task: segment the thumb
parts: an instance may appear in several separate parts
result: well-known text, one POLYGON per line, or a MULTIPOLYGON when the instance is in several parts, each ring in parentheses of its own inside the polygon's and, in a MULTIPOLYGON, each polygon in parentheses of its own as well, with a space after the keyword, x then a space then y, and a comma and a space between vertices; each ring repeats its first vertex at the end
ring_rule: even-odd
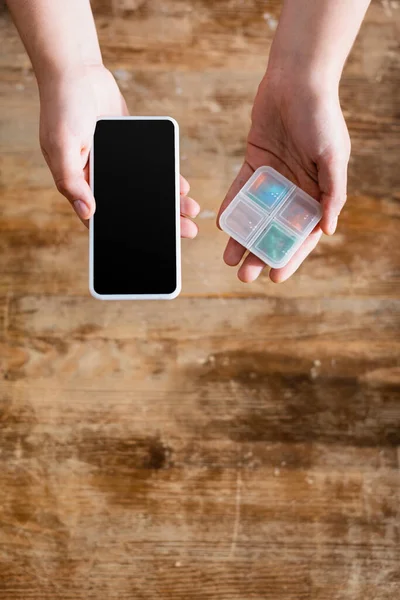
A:
POLYGON ((95 202, 94 197, 88 182, 88 163, 89 149, 82 150, 80 143, 74 139, 68 139, 67 141, 54 143, 49 147, 43 146, 43 153, 51 171, 57 188, 60 193, 67 198, 82 221, 85 221, 93 215, 95 208, 95 202))
POLYGON ((321 202, 323 209, 323 216, 320 225, 323 232, 328 235, 333 235, 335 232, 339 215, 347 199, 347 180, 348 160, 337 156, 323 157, 318 167, 318 181, 321 192, 321 202))

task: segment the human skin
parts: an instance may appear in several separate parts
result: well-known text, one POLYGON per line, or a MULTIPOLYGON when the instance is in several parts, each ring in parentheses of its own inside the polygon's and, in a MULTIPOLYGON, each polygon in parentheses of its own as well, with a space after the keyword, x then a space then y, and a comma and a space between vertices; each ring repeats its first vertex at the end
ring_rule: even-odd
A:
MULTIPOLYGON (((7 0, 9 8, 32 63, 38 83, 40 99, 40 144, 58 190, 67 198, 85 226, 95 210, 95 201, 89 185, 88 160, 97 118, 104 115, 125 116, 129 114, 126 103, 111 72, 104 67, 89 0, 7 0)), ((199 204, 188 196, 190 184, 181 176, 181 237, 194 238, 197 234, 197 226, 191 219, 196 217, 200 209, 199 204)))
MULTIPOLYGON (((266 73, 260 85, 254 104, 244 163, 221 206, 221 213, 255 170, 262 165, 270 165, 322 202, 324 218, 285 268, 270 270, 271 281, 280 282, 291 276, 317 244, 323 232, 330 235, 335 231, 339 214, 346 200, 348 162, 350 153, 350 139, 340 106, 338 88, 343 67, 369 4, 371 0, 285 0, 266 73)), ((58 188, 69 200, 84 222, 93 214, 95 207, 94 199, 89 187, 87 164, 96 118, 102 114, 127 115, 126 104, 112 75, 103 65, 89 0, 8 0, 9 7, 31 59, 38 80, 41 103, 40 139, 42 148, 58 188)), ((199 210, 198 203, 187 197, 189 184, 181 178, 182 236, 195 237, 198 227, 187 217, 195 217, 199 210)), ((254 281, 266 265, 251 253, 244 260, 238 271, 239 278, 245 282, 254 281)), ((231 238, 224 253, 225 263, 236 267, 241 261, 246 250, 231 238)))
MULTIPOLYGON (((270 270, 270 279, 276 283, 285 281, 293 274, 318 243, 323 233, 331 235, 335 232, 339 215, 346 201, 347 191, 347 172, 351 146, 348 132, 339 101, 339 84, 343 68, 371 0, 285 0, 277 31, 272 46, 267 71, 259 86, 252 112, 252 122, 246 148, 244 163, 223 202, 218 217, 259 166, 270 165, 322 203, 324 218, 285 267, 270 270)), ((245 258, 238 270, 238 278, 244 282, 255 281, 266 265, 251 252, 245 258)), ((246 248, 230 238, 224 253, 224 261, 231 266, 240 265, 246 248)))

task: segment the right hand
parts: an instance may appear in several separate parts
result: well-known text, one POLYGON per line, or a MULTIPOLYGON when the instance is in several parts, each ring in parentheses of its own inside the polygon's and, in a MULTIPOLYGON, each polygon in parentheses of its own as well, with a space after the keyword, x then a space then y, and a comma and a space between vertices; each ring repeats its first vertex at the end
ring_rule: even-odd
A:
MULTIPOLYGON (((265 165, 272 167, 322 203, 323 219, 284 268, 270 270, 270 279, 277 284, 288 279, 316 246, 323 232, 331 236, 336 228, 338 217, 346 200, 347 190, 347 170, 350 152, 350 139, 341 109, 336 85, 315 87, 304 80, 301 85, 294 74, 276 82, 267 74, 261 82, 255 101, 252 114, 252 125, 248 139, 244 164, 232 185, 220 209, 221 214, 258 167, 265 165)), ((253 254, 248 253, 238 271, 239 279, 244 282, 253 282, 267 265, 253 254)), ((231 266, 238 266, 245 254, 245 248, 231 237, 224 253, 224 261, 231 266)))
MULTIPOLYGON (((89 183, 89 157, 97 118, 104 115, 115 116, 128 116, 129 112, 125 101, 111 72, 102 65, 84 66, 62 74, 55 74, 40 82, 39 87, 41 105, 40 124, 40 143, 44 156, 53 176, 57 188, 69 201, 82 222, 87 226, 88 220, 95 212, 95 201, 89 183)), ((194 238, 197 233, 197 227, 190 219, 196 217, 200 209, 198 203, 186 196, 189 190, 189 184, 181 176, 181 225, 182 237, 194 238)))

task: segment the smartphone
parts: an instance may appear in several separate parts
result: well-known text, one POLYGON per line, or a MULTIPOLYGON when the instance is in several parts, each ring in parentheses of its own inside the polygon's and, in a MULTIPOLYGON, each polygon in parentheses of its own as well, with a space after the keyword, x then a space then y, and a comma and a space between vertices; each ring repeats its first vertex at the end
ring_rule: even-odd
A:
POLYGON ((94 298, 106 300, 172 299, 179 295, 181 288, 179 147, 179 128, 177 122, 169 117, 105 117, 97 120, 90 160, 90 181, 96 202, 96 210, 90 221, 89 289, 94 298))

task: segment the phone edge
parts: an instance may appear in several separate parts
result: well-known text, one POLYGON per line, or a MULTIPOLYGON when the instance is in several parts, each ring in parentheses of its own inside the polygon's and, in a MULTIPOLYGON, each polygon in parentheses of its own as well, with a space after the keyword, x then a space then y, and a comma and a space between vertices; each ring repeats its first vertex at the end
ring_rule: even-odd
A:
MULTIPOLYGON (((173 117, 167 116, 118 116, 114 117, 103 116, 97 118, 95 129, 99 121, 106 120, 168 120, 172 122, 174 126, 175 168, 175 203, 176 225, 176 264, 177 282, 176 289, 169 294, 131 295, 106 295, 97 293, 94 288, 94 226, 93 215, 89 220, 89 291, 92 297, 98 300, 110 301, 111 300, 172 300, 178 297, 182 290, 181 238, 180 215, 180 132, 179 124, 173 117)), ((92 146, 90 151, 89 166, 89 184, 93 194, 94 194, 94 129, 92 146)))

